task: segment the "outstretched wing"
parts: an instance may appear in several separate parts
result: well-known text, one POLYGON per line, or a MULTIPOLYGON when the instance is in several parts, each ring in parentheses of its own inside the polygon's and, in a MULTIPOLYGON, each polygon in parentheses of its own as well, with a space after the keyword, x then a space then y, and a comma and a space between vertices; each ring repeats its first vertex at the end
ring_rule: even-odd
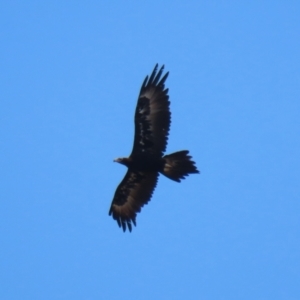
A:
POLYGON ((164 84, 168 76, 168 71, 160 80, 164 67, 163 65, 157 74, 157 63, 150 77, 151 78, 146 77, 142 85, 137 103, 135 114, 135 133, 133 149, 131 155, 132 156, 143 154, 153 155, 161 157, 166 148, 171 120, 171 114, 169 108, 170 101, 169 103, 168 89, 165 89, 164 84))
POLYGON ((141 211, 142 206, 148 203, 156 186, 158 178, 158 172, 135 172, 128 170, 124 178, 118 187, 116 191, 110 208, 109 213, 117 222, 119 226, 123 228, 125 232, 127 227, 131 232, 133 223, 136 227, 136 214, 141 211))

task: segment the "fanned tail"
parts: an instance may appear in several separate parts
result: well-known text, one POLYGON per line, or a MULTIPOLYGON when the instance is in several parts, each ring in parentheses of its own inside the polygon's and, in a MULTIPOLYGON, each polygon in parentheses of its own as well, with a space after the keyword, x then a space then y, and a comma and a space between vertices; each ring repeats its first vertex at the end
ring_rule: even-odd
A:
POLYGON ((200 173, 197 169, 195 162, 191 160, 192 157, 188 155, 189 151, 185 150, 181 151, 179 151, 163 157, 164 163, 161 173, 170 179, 179 182, 183 179, 190 174, 193 174, 200 173))

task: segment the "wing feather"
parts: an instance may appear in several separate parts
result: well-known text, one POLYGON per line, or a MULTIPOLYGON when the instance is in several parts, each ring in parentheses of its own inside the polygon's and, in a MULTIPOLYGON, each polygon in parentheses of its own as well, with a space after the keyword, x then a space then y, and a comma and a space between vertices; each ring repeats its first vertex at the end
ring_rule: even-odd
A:
POLYGON ((125 232, 127 227, 130 232, 132 229, 132 224, 136 227, 136 214, 141 211, 141 208, 150 201, 153 192, 156 186, 158 178, 158 172, 136 172, 128 170, 124 178, 118 187, 116 191, 109 211, 109 215, 112 215, 113 219, 115 219, 120 227, 124 230, 125 232))
POLYGON ((161 157, 166 149, 167 143, 171 120, 171 115, 169 107, 170 103, 169 100, 168 91, 164 85, 169 73, 168 72, 161 78, 164 69, 163 65, 157 74, 158 65, 156 65, 150 77, 146 77, 142 85, 137 103, 135 114, 135 133, 133 149, 131 155, 132 156, 143 154, 152 155, 161 157))

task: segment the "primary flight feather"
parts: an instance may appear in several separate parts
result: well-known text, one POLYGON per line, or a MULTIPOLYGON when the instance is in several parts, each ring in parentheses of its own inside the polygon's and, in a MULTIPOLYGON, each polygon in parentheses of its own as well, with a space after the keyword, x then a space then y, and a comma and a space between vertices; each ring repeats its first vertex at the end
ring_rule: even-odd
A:
POLYGON ((149 202, 157 183, 159 174, 160 173, 173 180, 179 182, 191 173, 199 173, 187 150, 180 151, 169 155, 163 155, 166 149, 171 120, 170 103, 168 93, 168 89, 165 89, 165 82, 168 76, 168 72, 162 77, 164 67, 163 65, 157 73, 158 66, 157 63, 150 77, 146 77, 142 85, 138 99, 134 118, 135 126, 135 133, 133 147, 132 151, 129 157, 114 160, 124 165, 128 168, 126 175, 116 190, 109 212, 123 230, 127 229, 132 230, 132 225, 136 225, 136 214, 141 211, 142 206, 149 202))

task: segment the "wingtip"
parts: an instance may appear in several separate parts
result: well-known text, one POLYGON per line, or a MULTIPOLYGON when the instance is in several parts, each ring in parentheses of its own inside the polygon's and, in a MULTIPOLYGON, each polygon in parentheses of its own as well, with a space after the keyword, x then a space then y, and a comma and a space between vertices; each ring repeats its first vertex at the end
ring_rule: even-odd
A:
MULTIPOLYGON (((160 73, 160 74, 164 71, 165 65, 163 64, 160 68, 158 73, 160 73)), ((157 70, 159 65, 158 64, 157 62, 154 69, 156 73, 157 70)))
POLYGON ((134 219, 128 219, 130 220, 126 219, 125 220, 123 219, 117 218, 116 220, 118 224, 119 227, 122 228, 123 232, 126 232, 127 228, 129 232, 132 232, 133 227, 132 224, 135 226, 136 226, 136 220, 134 219))

